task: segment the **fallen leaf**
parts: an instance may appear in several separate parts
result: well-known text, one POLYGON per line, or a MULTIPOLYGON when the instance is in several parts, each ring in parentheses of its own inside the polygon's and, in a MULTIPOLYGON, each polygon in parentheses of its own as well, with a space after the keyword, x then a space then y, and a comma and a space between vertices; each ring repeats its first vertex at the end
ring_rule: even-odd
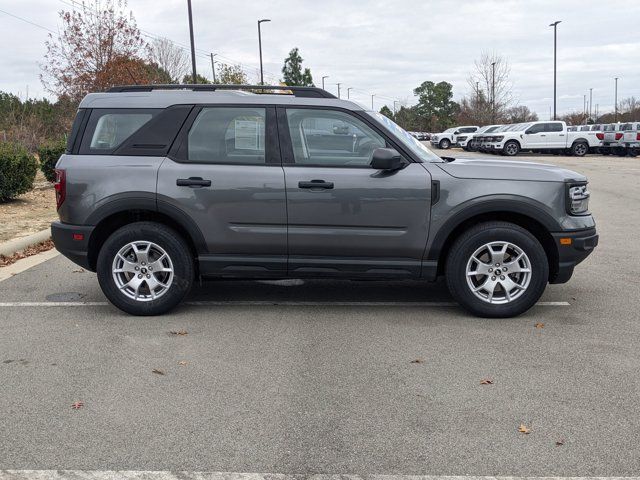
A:
POLYGON ((418 359, 413 360, 409 363, 420 364, 425 362, 423 360, 418 358, 418 359))
POLYGON ((184 330, 179 330, 177 331, 171 331, 169 332, 173 335, 178 335, 183 336, 188 334, 188 332, 184 330))
POLYGON ((185 366, 189 363, 186 361, 180 361, 179 360, 178 365, 183 366, 185 366))
POLYGON ((530 429, 523 424, 520 424, 518 431, 524 434, 528 434, 530 433, 530 429))
POLYGON ((45 241, 28 247, 20 251, 8 256, 0 255, 0 267, 4 267, 14 263, 19 260, 54 248, 53 240, 47 240, 45 241))
POLYGON ((165 375, 165 372, 163 370, 157 369, 153 369, 152 372, 153 373, 161 375, 165 375))
POLYGON ((544 328, 545 324, 543 323, 536 323, 535 326, 536 329, 540 329, 544 328))
POLYGON ((71 405, 72 408, 77 410, 78 409, 82 408, 84 406, 83 402, 79 401, 75 402, 71 405))
POLYGON ((556 447, 557 446, 561 446, 565 444, 565 440, 563 439, 561 439, 555 442, 556 447))
POLYGON ((482 385, 492 385, 493 383, 493 381, 489 379, 484 379, 479 383, 482 385))
POLYGON ((74 270, 73 269, 72 273, 82 273, 86 271, 82 268, 74 270))

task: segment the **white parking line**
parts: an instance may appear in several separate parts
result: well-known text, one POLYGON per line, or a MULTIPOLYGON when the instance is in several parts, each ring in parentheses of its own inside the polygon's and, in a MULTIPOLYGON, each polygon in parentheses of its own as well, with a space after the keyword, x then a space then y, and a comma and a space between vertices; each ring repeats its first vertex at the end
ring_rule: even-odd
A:
MULTIPOLYGON (((369 307, 385 306, 398 307, 430 307, 434 308, 445 307, 455 307, 459 305, 454 302, 335 302, 331 301, 323 302, 299 301, 188 301, 183 303, 190 306, 203 306, 207 307, 216 306, 325 306, 346 306, 369 307)), ((40 302, 18 301, 16 302, 0 302, 0 308, 5 307, 81 307, 104 306, 111 305, 107 302, 40 302)), ((554 307, 561 307, 570 306, 570 302, 560 301, 554 302, 538 302, 535 306, 554 307)))
POLYGON ((0 480, 162 480, 640 480, 640 477, 526 477, 504 476, 439 476, 417 475, 387 475, 369 474, 365 475, 347 474, 342 475, 336 474, 292 474, 258 473, 206 472, 174 471, 98 471, 76 470, 0 470, 0 480))

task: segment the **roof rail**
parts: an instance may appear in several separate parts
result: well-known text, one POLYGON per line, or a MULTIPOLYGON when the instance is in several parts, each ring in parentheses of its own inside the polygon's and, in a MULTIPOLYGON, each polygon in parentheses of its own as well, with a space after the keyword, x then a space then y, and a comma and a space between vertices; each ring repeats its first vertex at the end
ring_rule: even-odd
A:
POLYGON ((226 84, 222 85, 214 84, 157 84, 153 85, 140 85, 118 86, 109 88, 106 92, 149 92, 155 90, 181 90, 204 91, 212 92, 218 90, 252 90, 256 93, 267 94, 274 90, 286 92, 291 92, 295 97, 318 98, 336 98, 334 95, 321 88, 315 87, 258 85, 234 85, 226 84))

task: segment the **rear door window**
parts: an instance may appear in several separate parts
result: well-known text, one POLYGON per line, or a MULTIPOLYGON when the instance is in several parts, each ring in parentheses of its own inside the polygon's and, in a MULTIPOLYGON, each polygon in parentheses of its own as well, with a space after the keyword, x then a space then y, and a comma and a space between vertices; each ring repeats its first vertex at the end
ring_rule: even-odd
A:
POLYGON ((546 123, 543 131, 548 132, 562 132, 563 130, 563 126, 562 124, 557 122, 552 122, 554 123, 546 123))
POLYGON ((265 164, 265 134, 266 108, 244 107, 205 107, 198 115, 189 131, 187 145, 187 161, 192 162, 218 164, 233 164, 256 165, 265 164))
POLYGON ((160 112, 160 109, 94 109, 91 113, 82 142, 80 154, 110 154, 127 139, 160 112))

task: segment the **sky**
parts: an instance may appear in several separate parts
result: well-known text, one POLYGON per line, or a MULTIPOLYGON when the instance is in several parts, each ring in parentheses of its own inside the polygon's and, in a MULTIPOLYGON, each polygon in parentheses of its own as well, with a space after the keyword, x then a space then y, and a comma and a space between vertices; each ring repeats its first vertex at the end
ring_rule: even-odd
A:
MULTIPOLYGON (((614 109, 614 77, 619 77, 617 98, 640 97, 640 2, 626 2, 622 5, 606 0, 459 0, 455 1, 433 0, 272 0, 248 1, 192 0, 198 72, 211 78, 210 52, 218 54, 216 58, 230 64, 241 64, 252 80, 257 82, 259 69, 257 19, 268 18, 271 22, 261 24, 265 83, 279 80, 284 59, 292 47, 298 47, 307 67, 311 69, 316 85, 321 85, 321 76, 328 75, 325 87, 336 95, 339 81, 343 98, 349 86, 351 99, 370 107, 373 93, 375 110, 386 104, 392 107, 394 100, 411 105, 417 101, 412 90, 426 80, 452 83, 455 101, 472 93, 466 79, 482 52, 501 54, 510 64, 514 98, 537 113, 541 119, 548 119, 553 101, 553 28, 548 24, 561 19, 558 28, 558 115, 583 110, 583 96, 592 88, 593 106, 603 112, 614 109)), ((39 79, 47 35, 61 26, 58 11, 72 9, 72 0, 0 0, 0 90, 31 97, 48 96, 39 79)), ((187 0, 129 0, 127 9, 131 10, 146 40, 161 36, 186 47, 189 43, 187 0)))

